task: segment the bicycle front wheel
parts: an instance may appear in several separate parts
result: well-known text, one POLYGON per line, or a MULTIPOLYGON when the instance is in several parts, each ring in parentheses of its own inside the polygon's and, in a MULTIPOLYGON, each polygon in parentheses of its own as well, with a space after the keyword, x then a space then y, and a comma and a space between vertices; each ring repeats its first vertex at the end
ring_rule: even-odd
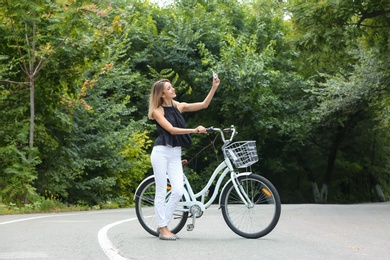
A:
MULTIPOLYGON (((155 178, 150 178, 150 179, 142 183, 135 194, 136 198, 136 203, 135 207, 137 218, 140 223, 145 230, 149 233, 154 236, 158 236, 157 231, 157 224, 155 214, 154 200, 155 198, 155 178)), ((183 228, 187 220, 188 216, 188 212, 183 211, 178 209, 174 213, 173 217, 168 227, 172 233, 176 234, 183 228)), ((171 187, 167 179, 167 192, 166 201, 169 201, 171 187)))
POLYGON ((222 192, 221 205, 222 213, 225 221, 231 230, 242 237, 249 238, 259 238, 264 236, 271 232, 275 227, 279 220, 281 212, 281 205, 280 198, 276 189, 267 179, 256 174, 251 174, 246 176, 241 176, 237 177, 239 185, 242 187, 241 191, 246 193, 246 197, 250 199, 250 203, 247 205, 243 202, 234 187, 232 182, 229 182, 222 192))

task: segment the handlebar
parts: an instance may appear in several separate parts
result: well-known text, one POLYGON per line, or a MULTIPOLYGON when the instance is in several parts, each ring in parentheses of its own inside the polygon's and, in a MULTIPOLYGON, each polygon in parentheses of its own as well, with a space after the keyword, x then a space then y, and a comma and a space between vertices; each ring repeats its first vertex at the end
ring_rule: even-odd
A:
POLYGON ((238 134, 236 130, 234 125, 232 125, 228 128, 222 129, 213 127, 213 126, 206 128, 206 131, 209 132, 216 132, 216 131, 220 133, 221 135, 222 141, 223 139, 224 144, 232 142, 233 139, 236 134, 238 134), (224 133, 231 133, 230 138, 226 139, 224 133))

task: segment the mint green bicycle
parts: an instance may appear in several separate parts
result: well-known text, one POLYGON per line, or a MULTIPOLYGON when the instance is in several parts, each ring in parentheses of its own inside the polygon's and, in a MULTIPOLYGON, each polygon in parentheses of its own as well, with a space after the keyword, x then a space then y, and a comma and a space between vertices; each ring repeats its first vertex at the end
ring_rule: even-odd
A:
MULTIPOLYGON (((257 151, 255 141, 250 141, 232 142, 234 137, 237 133, 235 127, 231 126, 230 128, 222 129, 212 127, 208 128, 208 132, 219 132, 223 142, 222 148, 224 159, 214 171, 205 187, 198 193, 195 194, 186 176, 184 174, 184 181, 185 191, 182 199, 177 206, 174 216, 168 228, 175 234, 181 231, 188 219, 192 219, 192 223, 187 224, 187 230, 192 231, 195 226, 195 220, 203 215, 206 209, 210 207, 220 192, 219 204, 224 220, 231 230, 240 236, 247 238, 260 238, 270 233, 275 227, 279 220, 281 212, 281 203, 280 198, 276 189, 271 182, 262 176, 249 171, 241 172, 235 169, 246 169, 258 161, 257 151), (209 190, 216 179, 215 188, 210 198, 209 190), (230 133, 230 138, 225 139, 225 133, 230 133), (206 203, 205 199, 207 195, 209 198, 206 203)), ((138 220, 144 229, 152 235, 157 236, 157 227, 154 209, 155 185, 154 176, 149 176, 141 182, 136 191, 135 196, 136 205, 135 208, 138 220)), ((167 200, 169 199, 170 193, 169 179, 168 181, 167 190, 167 200)))

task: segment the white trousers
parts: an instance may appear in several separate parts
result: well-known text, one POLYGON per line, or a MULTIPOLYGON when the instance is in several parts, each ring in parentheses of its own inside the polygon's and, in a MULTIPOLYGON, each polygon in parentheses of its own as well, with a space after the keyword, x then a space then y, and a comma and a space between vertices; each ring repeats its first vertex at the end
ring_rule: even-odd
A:
POLYGON ((169 222, 170 222, 176 207, 183 195, 184 189, 183 174, 183 170, 181 162, 181 147, 155 146, 152 151, 151 158, 156 185, 155 204, 155 209, 156 219, 158 227, 168 226, 169 222), (167 186, 167 174, 171 185, 171 195, 168 202, 166 202, 167 186))

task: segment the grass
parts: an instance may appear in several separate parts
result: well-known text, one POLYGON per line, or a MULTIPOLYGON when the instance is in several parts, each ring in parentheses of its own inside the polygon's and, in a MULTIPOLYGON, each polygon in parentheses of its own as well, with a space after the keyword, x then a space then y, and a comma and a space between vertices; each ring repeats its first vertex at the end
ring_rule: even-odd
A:
POLYGON ((19 206, 13 203, 5 204, 0 202, 0 215, 22 214, 43 213, 57 213, 64 212, 83 211, 92 210, 109 209, 120 208, 120 204, 111 202, 107 202, 101 205, 89 206, 82 202, 78 205, 68 205, 56 200, 45 199, 30 204, 26 204, 19 206))

